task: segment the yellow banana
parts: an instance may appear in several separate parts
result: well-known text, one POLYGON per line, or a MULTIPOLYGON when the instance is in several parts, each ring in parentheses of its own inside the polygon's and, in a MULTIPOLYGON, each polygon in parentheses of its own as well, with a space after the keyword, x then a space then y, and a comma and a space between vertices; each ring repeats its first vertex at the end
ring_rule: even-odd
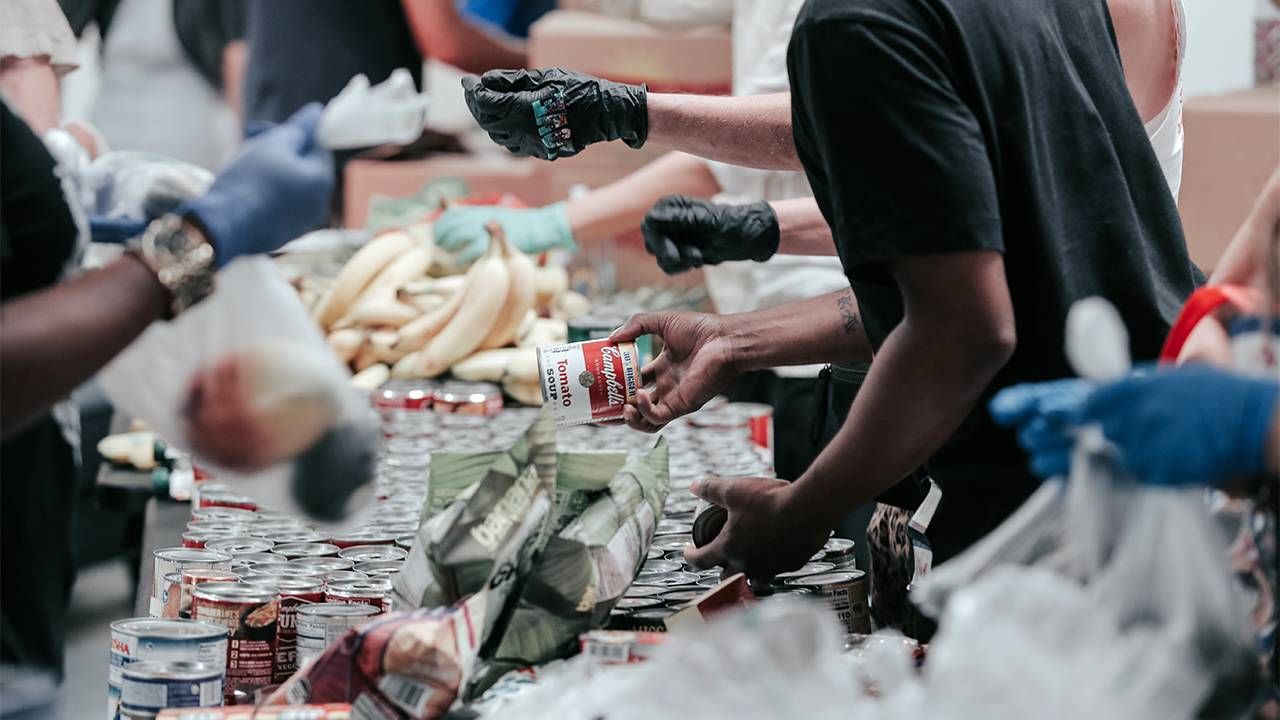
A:
POLYGON ((526 314, 533 306, 535 298, 534 273, 535 267, 531 259, 523 252, 513 247, 507 242, 504 231, 499 228, 493 235, 491 244, 500 244, 506 259, 509 276, 509 290, 507 298, 490 333, 480 344, 481 350, 504 347, 514 342, 526 314))
POLYGON ((443 373, 456 361, 469 355, 477 349, 495 325, 509 295, 510 277, 503 253, 505 246, 498 223, 489 223, 486 227, 493 239, 485 255, 475 262, 467 274, 467 282, 461 294, 462 299, 456 313, 444 328, 422 349, 416 371, 421 377, 435 377, 443 373))
MULTIPOLYGON (((481 350, 454 364, 450 369, 451 375, 457 379, 470 382, 497 382, 502 380, 512 359, 521 350, 510 348, 481 350)), ((535 355, 535 379, 537 375, 535 355)))
POLYGON ((340 361, 345 364, 350 363, 362 345, 366 337, 365 331, 352 328, 333 330, 326 340, 340 361))
POLYGON ((392 232, 376 237, 355 253, 342 269, 330 290, 320 301, 314 312, 315 320, 326 329, 345 314, 355 299, 385 267, 413 247, 414 241, 404 232, 392 232))

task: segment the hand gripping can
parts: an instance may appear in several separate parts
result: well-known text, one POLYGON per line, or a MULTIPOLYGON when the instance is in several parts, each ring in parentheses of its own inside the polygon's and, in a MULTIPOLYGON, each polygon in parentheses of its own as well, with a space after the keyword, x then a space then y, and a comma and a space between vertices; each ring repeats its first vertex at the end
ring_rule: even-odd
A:
POLYGON ((544 403, 550 405, 557 424, 563 426, 621 420, 624 406, 635 398, 637 391, 641 386, 639 354, 634 343, 614 343, 606 339, 542 347, 538 349, 539 372, 544 403))

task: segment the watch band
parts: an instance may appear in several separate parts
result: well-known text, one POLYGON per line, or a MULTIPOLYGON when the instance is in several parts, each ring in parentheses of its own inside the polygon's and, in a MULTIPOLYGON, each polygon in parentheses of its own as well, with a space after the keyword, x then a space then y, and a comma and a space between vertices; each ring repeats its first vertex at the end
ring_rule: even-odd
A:
POLYGON ((144 262, 155 274, 158 280, 169 292, 171 297, 170 318, 175 317, 202 300, 212 292, 214 283, 214 248, 201 236, 188 232, 182 218, 174 214, 167 214, 150 223, 145 232, 129 241, 128 250, 144 262))

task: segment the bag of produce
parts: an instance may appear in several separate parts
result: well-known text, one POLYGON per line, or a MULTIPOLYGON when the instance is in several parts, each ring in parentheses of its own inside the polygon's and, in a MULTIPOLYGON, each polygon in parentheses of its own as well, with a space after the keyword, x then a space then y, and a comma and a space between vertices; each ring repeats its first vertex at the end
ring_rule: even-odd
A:
POLYGON ((404 577, 396 579, 396 607, 430 605, 425 609, 393 613, 352 631, 296 674, 269 699, 270 704, 351 702, 354 717, 424 720, 442 716, 458 698, 469 697, 483 660, 493 655, 512 616, 514 605, 549 534, 555 466, 554 423, 543 415, 518 443, 496 460, 481 481, 464 491, 451 506, 423 525, 425 555, 415 550, 419 563, 406 566, 402 575, 413 574, 419 603, 406 603, 404 577))

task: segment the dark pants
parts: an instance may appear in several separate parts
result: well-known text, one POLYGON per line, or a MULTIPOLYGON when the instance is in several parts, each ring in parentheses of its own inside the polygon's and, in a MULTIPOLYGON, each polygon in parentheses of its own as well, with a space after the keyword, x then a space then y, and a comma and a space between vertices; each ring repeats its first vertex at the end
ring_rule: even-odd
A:
POLYGON ((27 667, 43 667, 61 676, 68 601, 75 574, 71 548, 73 520, 75 469, 72 453, 55 421, 48 415, 3 443, 0 453, 0 562, 4 572, 0 587, 0 658, 4 663, 27 667))
POLYGON ((794 481, 808 468, 821 448, 811 436, 815 403, 815 378, 783 378, 769 371, 751 371, 738 377, 725 395, 732 401, 763 403, 774 407, 774 467, 779 478, 794 481))

